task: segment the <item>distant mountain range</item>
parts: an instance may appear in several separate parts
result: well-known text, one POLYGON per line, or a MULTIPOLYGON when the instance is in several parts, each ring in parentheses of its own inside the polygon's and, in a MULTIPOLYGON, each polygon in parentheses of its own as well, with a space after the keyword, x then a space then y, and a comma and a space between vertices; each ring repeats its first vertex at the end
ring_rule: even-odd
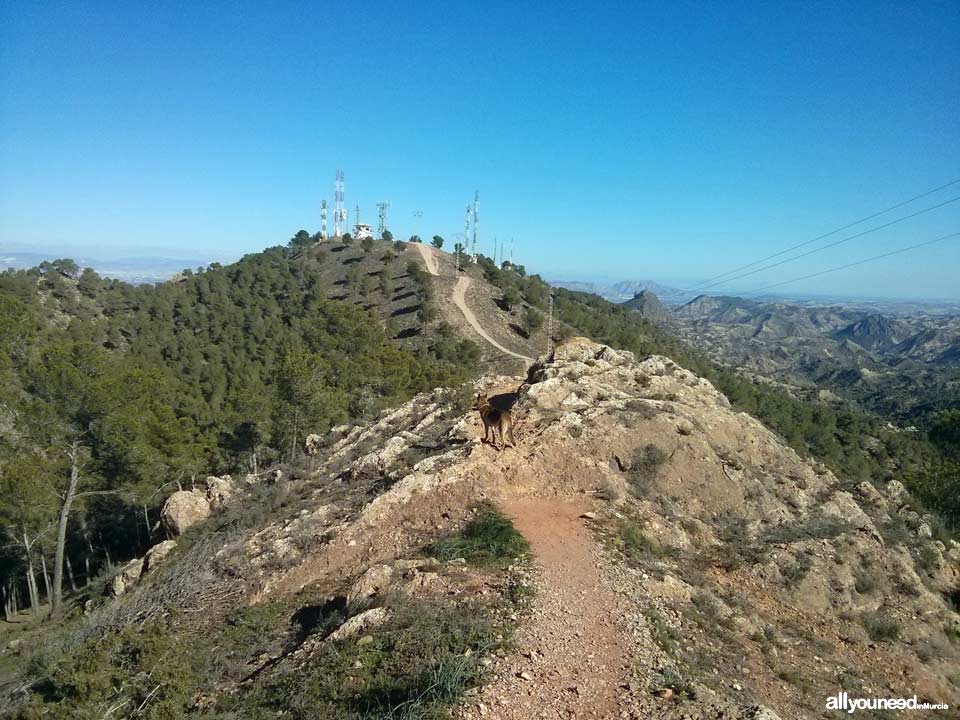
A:
POLYGON ((660 301, 668 305, 679 305, 691 299, 695 294, 680 289, 648 280, 615 281, 605 282, 601 281, 551 280, 550 284, 557 287, 561 287, 573 291, 585 292, 598 295, 609 301, 619 303, 632 299, 638 293, 645 290, 654 293, 660 301))
POLYGON ((0 270, 9 268, 18 269, 27 269, 37 266, 42 262, 63 258, 71 258, 82 268, 91 267, 103 276, 119 279, 135 284, 153 283, 164 281, 186 268, 204 267, 210 264, 212 258, 175 258, 160 256, 135 256, 104 259, 68 252, 55 253, 49 252, 42 253, 0 250, 0 270))
POLYGON ((793 388, 799 395, 810 394, 825 399, 843 397, 888 417, 905 420, 930 411, 960 405, 960 314, 931 314, 922 309, 912 313, 904 312, 892 317, 874 311, 838 305, 786 302, 766 302, 730 296, 702 296, 667 310, 650 291, 644 291, 623 304, 643 314, 717 360, 793 388))

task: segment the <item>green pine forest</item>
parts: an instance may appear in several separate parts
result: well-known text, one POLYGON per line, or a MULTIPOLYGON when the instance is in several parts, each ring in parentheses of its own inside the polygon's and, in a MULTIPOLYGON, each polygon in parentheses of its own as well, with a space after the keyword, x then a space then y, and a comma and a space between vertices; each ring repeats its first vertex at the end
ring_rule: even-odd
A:
POLYGON ((162 501, 173 491, 209 474, 259 472, 296 454, 306 433, 323 433, 338 424, 363 421, 423 390, 459 383, 476 373, 479 348, 442 325, 398 329, 397 321, 436 313, 430 287, 416 265, 407 268, 391 243, 344 243, 322 249, 303 231, 286 245, 245 257, 235 264, 188 270, 170 282, 136 286, 105 278, 68 260, 50 261, 30 270, 0 273, 0 372, 4 376, 0 398, 0 525, 3 533, 0 584, 8 613, 17 597, 21 608, 59 600, 56 586, 79 587, 116 562, 141 554, 148 547, 162 501))
MULTIPOLYGON (((428 274, 403 256, 404 243, 372 240, 316 244, 316 238, 301 230, 287 244, 250 255, 233 264, 187 270, 168 282, 136 286, 102 277, 65 259, 0 274, 0 531, 0 586, 6 611, 66 607, 63 597, 148 547, 165 496, 209 474, 262 472, 295 459, 305 434, 374 418, 379 411, 434 387, 459 385, 479 373, 481 349, 440 321, 428 274)), ((853 409, 840 411, 793 398, 781 389, 746 379, 733 370, 717 366, 629 310, 592 295, 554 289, 555 338, 578 333, 639 354, 661 353, 711 380, 740 409, 755 415, 803 454, 819 459, 849 483, 898 479, 943 520, 943 533, 960 529, 960 411, 920 418, 921 437, 890 430, 881 419, 853 409)), ((479 272, 502 292, 502 303, 518 315, 520 331, 541 328, 551 290, 542 279, 508 263, 500 267, 481 255, 479 272)))

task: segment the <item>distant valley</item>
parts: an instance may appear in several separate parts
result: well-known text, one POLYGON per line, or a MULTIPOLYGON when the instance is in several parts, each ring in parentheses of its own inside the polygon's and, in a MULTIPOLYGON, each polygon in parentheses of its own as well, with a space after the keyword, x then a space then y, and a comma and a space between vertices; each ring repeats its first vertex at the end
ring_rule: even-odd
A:
POLYGON ((886 418, 906 424, 929 413, 955 406, 960 398, 960 315, 943 313, 944 308, 898 306, 889 314, 843 305, 784 302, 763 302, 734 297, 702 295, 684 304, 668 309, 653 293, 644 290, 624 304, 671 331, 718 362, 739 367, 753 375, 787 386, 794 394, 829 402, 851 401, 886 418))

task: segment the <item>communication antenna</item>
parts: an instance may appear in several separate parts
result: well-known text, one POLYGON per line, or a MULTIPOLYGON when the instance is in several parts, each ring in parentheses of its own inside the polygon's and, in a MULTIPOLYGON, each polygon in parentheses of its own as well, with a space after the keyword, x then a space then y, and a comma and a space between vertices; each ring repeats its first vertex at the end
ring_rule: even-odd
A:
POLYGON ((473 262, 477 262, 477 254, 476 250, 477 246, 479 221, 479 195, 478 190, 475 192, 473 208, 473 233, 472 250, 473 262))
POLYGON ((358 203, 355 207, 355 234, 359 234, 360 216, 360 211, 358 203))
POLYGON ((515 238, 511 237, 510 246, 510 261, 511 269, 514 265, 514 239, 515 238))
POLYGON ((376 203, 378 210, 379 225, 378 226, 378 235, 382 238, 386 229, 386 223, 387 211, 390 207, 392 203, 385 201, 380 201, 376 203))
POLYGON ((469 241, 469 232, 471 213, 471 208, 469 202, 466 206, 465 220, 464 239, 464 250, 466 251, 466 247, 469 241))
POLYGON ((325 198, 322 200, 321 211, 321 241, 325 241, 327 238, 327 202, 325 198))
POLYGON ((548 300, 547 338, 547 356, 551 355, 553 352, 553 310, 554 300, 552 288, 548 300))
POLYGON ((337 170, 336 174, 334 206, 334 221, 335 229, 334 231, 335 237, 339 237, 343 234, 345 227, 344 225, 347 219, 347 213, 344 206, 344 174, 342 170, 337 170))

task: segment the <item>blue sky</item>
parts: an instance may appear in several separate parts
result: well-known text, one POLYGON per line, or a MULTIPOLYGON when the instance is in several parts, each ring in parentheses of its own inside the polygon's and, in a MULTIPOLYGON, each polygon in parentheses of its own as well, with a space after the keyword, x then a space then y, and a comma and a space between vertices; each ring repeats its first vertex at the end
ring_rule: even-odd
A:
MULTIPOLYGON (((318 230, 320 200, 332 200, 334 172, 345 170, 347 205, 375 223, 375 201, 391 200, 391 228, 402 237, 414 232, 414 210, 421 210, 420 235, 462 233, 464 206, 477 188, 481 198, 481 249, 491 255, 493 238, 515 238, 517 260, 552 277, 648 278, 676 282, 713 276, 959 178, 960 6, 958 2, 563 4, 555 3, 117 3, 8 1, 0 5, 0 246, 135 255, 161 248, 174 255, 228 257, 286 241, 298 229, 318 230)), ((960 237, 934 246, 782 289, 846 294, 960 298, 960 237)), ((959 201, 902 224, 720 289, 747 290, 960 230, 959 201)), ((903 209, 901 215, 960 195, 959 185, 903 209)))

